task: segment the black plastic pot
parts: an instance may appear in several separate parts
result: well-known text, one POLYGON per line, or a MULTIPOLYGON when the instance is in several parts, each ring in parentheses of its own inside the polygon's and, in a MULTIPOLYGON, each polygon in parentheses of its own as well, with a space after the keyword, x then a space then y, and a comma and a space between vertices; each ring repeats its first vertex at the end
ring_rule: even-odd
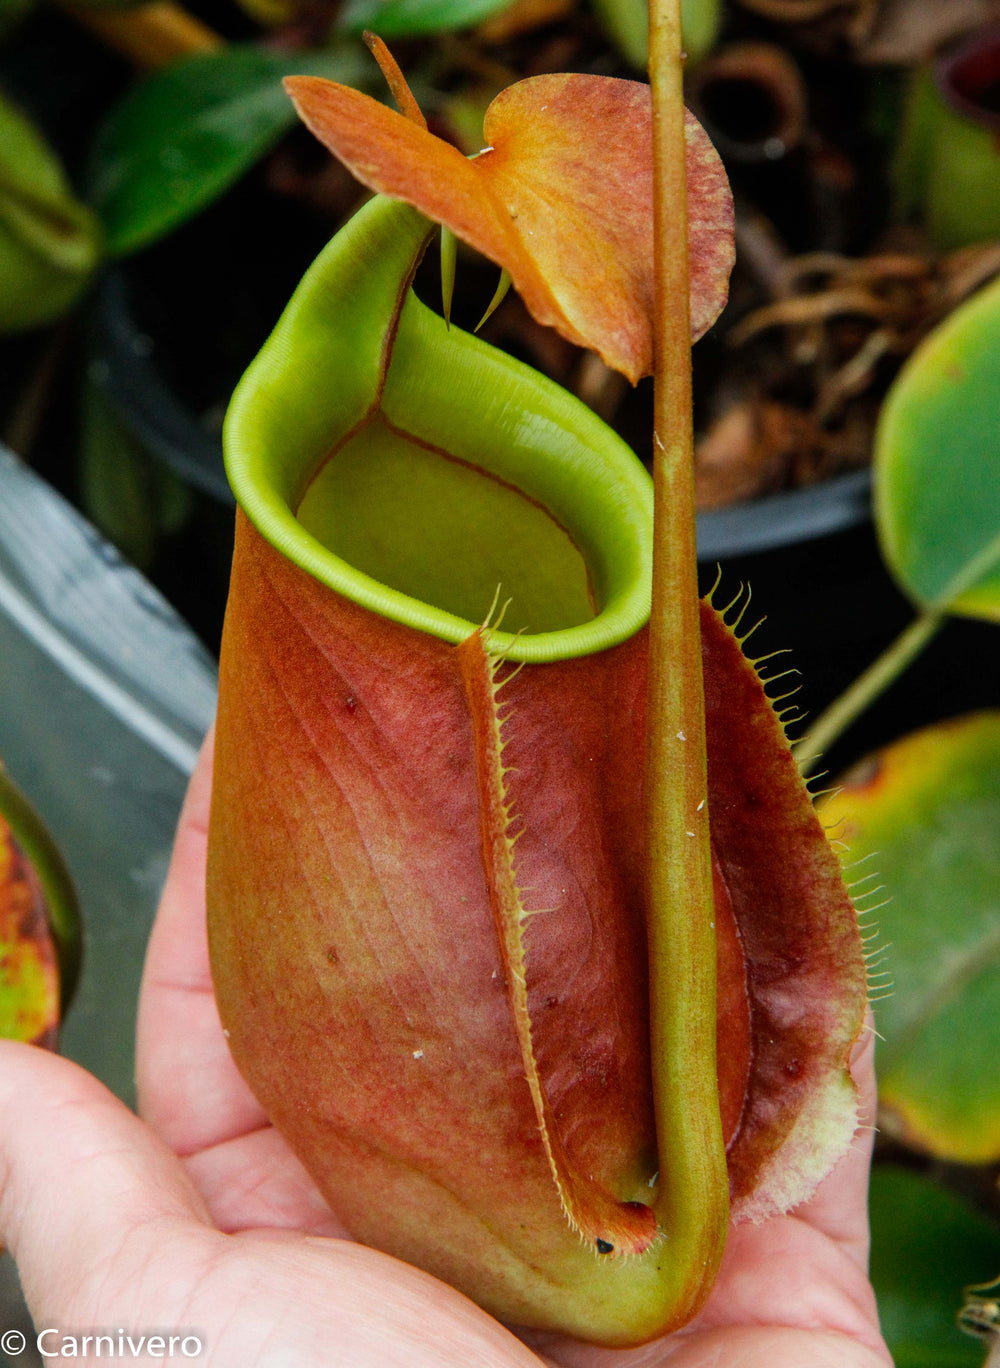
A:
MULTIPOLYGON (((134 318, 127 272, 117 268, 107 274, 96 301, 93 377, 143 444, 190 484, 222 502, 233 503, 223 467, 218 408, 211 413, 211 424, 198 415, 165 379, 156 343, 134 318)), ((817 485, 772 495, 729 508, 703 513, 698 520, 699 560, 712 562, 810 541, 863 523, 870 516, 870 473, 864 470, 839 476, 817 485)))
POLYGON ((219 429, 200 418, 166 380, 158 363, 156 342, 138 325, 130 305, 128 279, 124 271, 116 268, 105 275, 95 303, 90 379, 102 389, 112 405, 143 445, 191 486, 225 504, 235 504, 225 473, 219 429))
MULTIPOLYGON (((700 578, 705 592, 720 575, 718 602, 733 598, 744 584, 752 587, 753 595, 743 626, 767 618, 746 648, 752 657, 788 649, 787 664, 802 672, 801 708, 813 717, 837 697, 903 629, 914 611, 884 568, 870 514, 871 473, 861 470, 800 490, 776 494, 732 508, 705 513, 698 519, 700 578)), ((128 285, 121 272, 112 272, 102 287, 96 317, 96 376, 127 422, 155 454, 195 486, 221 503, 233 503, 224 475, 218 430, 207 426, 164 378, 156 348, 130 314, 128 285)), ((898 685, 874 705, 827 757, 834 774, 866 751, 912 729, 976 707, 996 706, 1000 681, 1000 633, 988 624, 956 620, 950 623, 898 685)))
POLYGON ((263 168, 258 168, 202 213, 166 237, 106 271, 94 301, 91 336, 92 376, 145 447, 196 489, 229 506, 233 503, 224 472, 221 451, 221 426, 230 392, 261 346, 302 275, 328 239, 332 228, 326 216, 309 204, 271 190, 263 168))
POLYGON ((701 562, 713 561, 801 544, 865 523, 870 517, 871 476, 867 469, 838 476, 816 485, 767 496, 728 508, 702 513, 698 519, 698 555, 701 562))

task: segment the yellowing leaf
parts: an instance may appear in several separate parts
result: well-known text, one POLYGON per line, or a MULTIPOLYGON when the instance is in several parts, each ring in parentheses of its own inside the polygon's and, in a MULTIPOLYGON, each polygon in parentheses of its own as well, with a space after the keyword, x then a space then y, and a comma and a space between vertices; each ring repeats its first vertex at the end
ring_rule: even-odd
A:
POLYGON ((44 897, 36 874, 6 822, 0 816, 0 1037, 44 1044, 53 1044, 59 1017, 59 978, 54 943, 49 927, 44 897))
POLYGON ((61 1014, 74 988, 79 961, 79 924, 75 894, 65 865, 41 819, 0 767, 0 1037, 54 1047, 61 1014))

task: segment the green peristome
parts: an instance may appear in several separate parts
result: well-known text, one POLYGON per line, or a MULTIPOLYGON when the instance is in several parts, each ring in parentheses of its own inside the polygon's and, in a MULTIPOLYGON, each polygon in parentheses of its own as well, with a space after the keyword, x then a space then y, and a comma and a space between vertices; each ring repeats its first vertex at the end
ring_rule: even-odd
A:
POLYGON ((385 322, 397 309, 400 278, 406 279, 432 229, 418 213, 400 203, 378 197, 341 230, 310 270, 268 342, 237 389, 226 422, 227 469, 238 500, 265 539, 314 577, 364 607, 457 645, 485 620, 493 604, 510 602, 494 648, 515 660, 550 661, 588 654, 625 641, 643 625, 649 613, 652 509, 648 477, 629 449, 577 400, 529 368, 444 322, 409 293, 401 312, 388 375, 384 376, 385 322), (378 523, 371 518, 371 493, 377 494, 378 523))
POLYGON ((89 210, 76 199, 57 157, 30 120, 0 97, 0 332, 14 332, 45 324, 59 317, 75 304, 90 279, 102 252, 99 224, 89 210))
POLYGON ((920 607, 1000 621, 1000 429, 997 422, 997 396, 1000 392, 1000 279, 955 310, 913 353, 892 387, 880 417, 874 446, 875 520, 884 557, 904 589, 920 607))
POLYGON ((851 874, 861 921, 879 932, 869 949, 884 943, 887 951, 871 960, 879 1042, 878 1063, 883 1128, 944 1159, 981 1164, 1000 1158, 1000 1081, 986 1045, 1000 1020, 1000 712, 985 712, 923 730, 885 748, 844 776, 841 789, 821 804, 821 818, 850 849, 851 874))
POLYGON ((984 1355, 984 1345, 962 1334, 955 1323, 966 1285, 984 1282, 1000 1268, 1000 1227, 949 1191, 920 1174, 894 1167, 876 1165, 872 1174, 870 1201, 872 1243, 870 1272, 877 1297, 881 1327, 896 1368, 980 1368, 984 1355))
POLYGON ((997 143, 997 130, 978 122, 952 107, 940 93, 931 70, 919 67, 912 75, 901 133, 892 168, 896 216, 903 218, 917 217, 938 249, 951 250, 1000 236, 1000 194, 996 193, 1000 174, 1000 150, 997 143))
POLYGON ((246 42, 191 56, 146 77, 113 109, 99 131, 91 153, 90 198, 104 225, 109 254, 122 257, 158 240, 210 205, 271 149, 296 122, 296 114, 280 82, 285 75, 312 74, 355 85, 364 84, 369 74, 360 54, 345 46, 306 52, 275 51, 246 42))

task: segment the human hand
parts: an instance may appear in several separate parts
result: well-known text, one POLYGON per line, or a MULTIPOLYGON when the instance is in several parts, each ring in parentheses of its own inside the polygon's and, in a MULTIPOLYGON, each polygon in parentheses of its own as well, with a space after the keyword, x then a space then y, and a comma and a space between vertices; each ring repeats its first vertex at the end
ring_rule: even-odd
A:
MULTIPOLYGON (((35 1324, 78 1336, 86 1328, 195 1336, 202 1347, 197 1362, 219 1368, 250 1364, 341 1365, 345 1368, 538 1368, 544 1363, 571 1368, 704 1368, 724 1362, 734 1368, 884 1368, 892 1363, 878 1335, 874 1298, 865 1273, 867 1250, 866 1192, 871 1130, 861 1130, 853 1149, 811 1202, 789 1217, 732 1231, 719 1283, 698 1320, 678 1334, 635 1350, 605 1350, 537 1334, 518 1339, 458 1293, 418 1270, 350 1240, 282 1139, 267 1121, 231 1061, 214 1006, 205 936, 204 878, 210 763, 207 748, 192 781, 146 965, 137 1038, 141 1122, 81 1069, 30 1047, 0 1042, 0 1232, 17 1260, 35 1324)), ((874 1099, 871 1036, 854 1063, 870 1125, 874 1099)))

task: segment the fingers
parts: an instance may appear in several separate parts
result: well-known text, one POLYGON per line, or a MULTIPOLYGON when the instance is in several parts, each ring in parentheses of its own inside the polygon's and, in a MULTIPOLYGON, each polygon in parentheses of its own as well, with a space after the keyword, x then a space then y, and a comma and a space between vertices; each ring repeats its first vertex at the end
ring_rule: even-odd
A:
POLYGON ((867 1201, 871 1156, 874 1142, 876 1113, 875 1036, 873 1018, 869 1007, 864 1028, 852 1054, 851 1072, 858 1089, 858 1126, 851 1149, 820 1187, 812 1200, 797 1210, 796 1215, 833 1240, 862 1270, 867 1271, 870 1240, 867 1201))
POLYGON ((573 1346, 560 1349, 553 1356, 542 1356, 542 1362, 552 1368, 623 1368, 788 1368, 892 1368, 891 1361, 881 1352, 842 1336, 819 1331, 791 1329, 782 1327, 740 1327, 692 1335, 682 1333, 659 1343, 616 1353, 613 1358, 605 1351, 588 1346, 573 1346))
POLYGON ((17 1260, 28 1304, 37 1315, 50 1309, 64 1316, 87 1300, 95 1278, 114 1282, 114 1255, 128 1248, 138 1262, 144 1255, 137 1235, 152 1228, 162 1240, 170 1230, 191 1232, 197 1241, 207 1235, 204 1206, 174 1156, 104 1087, 77 1066, 37 1048, 0 1040, 0 1237, 17 1260))
POLYGON ((305 1169, 290 1151, 284 1138, 270 1125, 191 1155, 184 1166, 205 1201, 214 1224, 226 1232, 260 1228, 307 1231, 311 1234, 343 1238, 349 1234, 341 1221, 332 1213, 305 1169))
POLYGON ((206 931, 205 880, 213 737, 208 734, 180 816, 172 860, 147 953, 137 1030, 137 1074, 140 1113, 161 1139, 182 1158, 216 1225, 229 1232, 258 1227, 297 1229, 333 1236, 344 1232, 285 1142, 275 1133, 233 1064, 217 1013, 210 972, 206 931))
POLYGON ((870 1018, 852 1056, 851 1069, 859 1090, 859 1128, 849 1151, 820 1186, 813 1198, 788 1214, 757 1225, 740 1225, 731 1230, 719 1281, 700 1323, 707 1329, 735 1325, 817 1331, 845 1337, 882 1362, 890 1361, 879 1332, 877 1310, 873 1290, 867 1276, 868 1232, 867 1195, 875 1105, 874 1040, 870 1018))
POLYGON ((228 1238, 208 1226, 202 1205, 179 1162, 150 1130, 90 1076, 71 1063, 30 1046, 0 1041, 0 1234, 17 1261, 27 1301, 39 1327, 49 1327, 48 1351, 59 1348, 65 1331, 74 1343, 87 1332, 189 1336, 203 1348, 214 1368, 239 1368, 248 1363, 293 1363, 305 1368, 389 1363, 402 1368, 537 1368, 537 1359, 497 1323, 456 1292, 415 1269, 352 1243, 277 1232, 254 1232, 228 1238))
POLYGON ((202 749, 180 817, 173 855, 147 953, 139 1010, 137 1034, 137 1077, 140 1112, 161 1138, 179 1155, 189 1154, 265 1125, 261 1110, 232 1063, 216 1010, 209 963, 206 928, 205 885, 213 736, 210 732, 202 749))

